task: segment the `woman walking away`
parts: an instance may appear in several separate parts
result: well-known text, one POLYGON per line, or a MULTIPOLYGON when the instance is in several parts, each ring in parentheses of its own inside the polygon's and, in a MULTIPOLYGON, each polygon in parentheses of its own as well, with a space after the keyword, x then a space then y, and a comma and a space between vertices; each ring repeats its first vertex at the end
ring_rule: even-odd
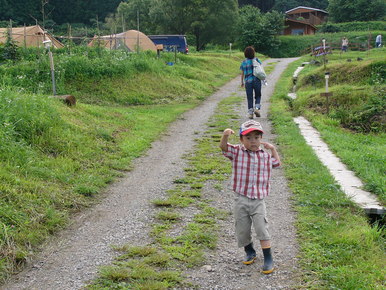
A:
MULTIPOLYGON (((260 117, 261 101, 261 80, 253 75, 253 61, 255 58, 255 50, 251 45, 245 48, 244 54, 245 58, 240 66, 241 74, 241 87, 245 87, 247 99, 248 107, 248 117, 253 120, 254 113, 258 117, 260 117), (252 95, 254 91, 254 96, 252 95), (255 104, 253 103, 255 99, 255 104)), ((261 61, 257 58, 256 59, 261 65, 261 61)))

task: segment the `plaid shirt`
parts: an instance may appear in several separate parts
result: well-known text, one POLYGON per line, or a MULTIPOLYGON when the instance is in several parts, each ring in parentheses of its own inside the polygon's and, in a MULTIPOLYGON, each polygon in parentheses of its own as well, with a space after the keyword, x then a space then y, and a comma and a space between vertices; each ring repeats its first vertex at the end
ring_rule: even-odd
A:
POLYGON ((245 196, 251 199, 263 199, 269 194, 270 184, 270 180, 272 168, 277 167, 280 165, 279 161, 274 158, 268 153, 260 149, 256 152, 249 151, 242 145, 234 145, 227 143, 228 151, 222 153, 232 161, 232 183, 233 191, 237 193, 245 196))
MULTIPOLYGON (((244 81, 245 83, 249 83, 253 81, 253 80, 257 77, 253 76, 253 64, 252 59, 246 59, 248 58, 244 59, 240 66, 240 70, 244 72, 244 81)), ((256 59, 261 65, 261 61, 257 58, 256 59)))

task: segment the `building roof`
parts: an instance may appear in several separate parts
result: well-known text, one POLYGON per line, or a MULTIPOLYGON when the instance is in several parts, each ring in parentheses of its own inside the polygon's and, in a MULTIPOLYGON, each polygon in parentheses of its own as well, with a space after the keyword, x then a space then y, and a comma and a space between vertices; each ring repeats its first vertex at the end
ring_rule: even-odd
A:
POLYGON ((297 10, 301 10, 301 9, 313 11, 319 11, 323 13, 328 14, 328 12, 324 10, 320 9, 314 8, 303 6, 298 6, 298 7, 291 9, 285 12, 285 14, 292 14, 296 13, 297 10))
POLYGON ((284 20, 287 22, 289 22, 300 23, 311 27, 315 29, 315 30, 317 29, 316 26, 313 25, 305 21, 297 20, 289 19, 284 20))

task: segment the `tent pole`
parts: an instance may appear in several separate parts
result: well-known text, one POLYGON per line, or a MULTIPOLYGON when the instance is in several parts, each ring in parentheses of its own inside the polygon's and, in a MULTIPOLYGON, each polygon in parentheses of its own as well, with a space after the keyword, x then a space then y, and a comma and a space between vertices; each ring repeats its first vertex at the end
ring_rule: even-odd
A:
POLYGON ((68 41, 69 53, 71 54, 72 45, 71 30, 71 24, 68 23, 68 41))

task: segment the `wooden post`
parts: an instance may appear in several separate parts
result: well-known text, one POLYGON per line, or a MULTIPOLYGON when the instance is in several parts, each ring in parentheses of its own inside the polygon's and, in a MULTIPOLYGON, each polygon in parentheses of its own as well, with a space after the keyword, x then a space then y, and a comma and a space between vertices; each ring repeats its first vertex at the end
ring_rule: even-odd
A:
POLYGON ((329 93, 328 82, 330 74, 331 73, 327 72, 325 74, 325 88, 326 92, 325 93, 321 93, 321 97, 322 96, 326 97, 326 106, 327 114, 329 114, 329 97, 333 95, 332 94, 330 91, 329 93))
POLYGON ((123 14, 121 15, 122 19, 122 32, 125 32, 125 24, 124 15, 123 14))
POLYGON ((324 55, 323 54, 324 69, 326 69, 326 41, 323 37, 322 41, 323 45, 323 49, 324 55))
POLYGON ((55 81, 54 64, 52 52, 50 49, 48 53, 49 55, 50 64, 51 72, 52 84, 53 90, 53 94, 56 95, 56 85, 55 81))
POLYGON ((12 30, 12 20, 10 19, 9 29, 9 33, 10 39, 13 39, 12 30))
POLYGON ((68 22, 68 42, 69 54, 71 54, 72 44, 71 30, 71 26, 68 22))
POLYGON ((26 26, 24 23, 23 36, 23 43, 24 49, 25 51, 27 47, 26 40, 26 26))
POLYGON ((140 46, 139 39, 139 24, 140 26, 139 19, 139 10, 137 10, 137 52, 138 54, 140 50, 139 49, 139 44, 140 46))

